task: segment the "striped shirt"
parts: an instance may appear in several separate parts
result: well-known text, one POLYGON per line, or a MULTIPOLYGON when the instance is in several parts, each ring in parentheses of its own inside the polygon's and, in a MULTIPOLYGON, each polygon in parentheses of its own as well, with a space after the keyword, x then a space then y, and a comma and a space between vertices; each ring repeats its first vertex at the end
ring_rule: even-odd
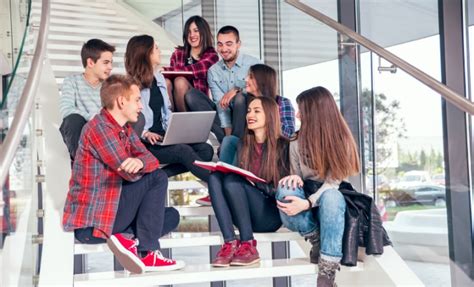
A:
POLYGON ((78 114, 85 118, 88 121, 101 110, 100 92, 101 84, 95 87, 91 86, 85 79, 83 73, 69 76, 64 79, 61 91, 61 95, 59 105, 61 116, 64 118, 72 114, 78 114))

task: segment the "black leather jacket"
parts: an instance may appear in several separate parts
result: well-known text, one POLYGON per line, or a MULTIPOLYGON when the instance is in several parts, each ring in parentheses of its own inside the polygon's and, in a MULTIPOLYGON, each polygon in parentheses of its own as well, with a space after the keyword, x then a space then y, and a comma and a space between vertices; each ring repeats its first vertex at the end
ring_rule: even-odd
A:
MULTIPOLYGON (((358 247, 366 247, 366 255, 378 255, 383 253, 383 247, 387 245, 392 245, 386 231, 383 227, 381 217, 377 208, 374 203, 373 199, 367 195, 357 192, 349 182, 342 182, 339 187, 339 191, 343 194, 346 202, 345 223, 343 239, 343 256, 341 260, 341 265, 352 266, 357 266, 357 261, 358 247)), ((304 183, 304 189, 307 196, 317 191, 322 184, 321 182, 306 180, 304 183)), ((317 213, 317 206, 312 211, 315 216, 317 213)))

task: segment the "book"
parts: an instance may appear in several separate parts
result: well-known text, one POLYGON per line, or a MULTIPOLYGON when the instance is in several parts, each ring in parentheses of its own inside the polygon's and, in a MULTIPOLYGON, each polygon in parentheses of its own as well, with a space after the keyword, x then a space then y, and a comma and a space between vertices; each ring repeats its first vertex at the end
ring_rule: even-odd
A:
POLYGON ((188 79, 192 79, 193 77, 193 72, 191 71, 161 71, 161 72, 165 78, 172 79, 173 79, 179 76, 182 76, 188 79))
POLYGON ((258 182, 267 183, 267 181, 257 176, 251 172, 220 161, 216 162, 207 162, 199 161, 195 160, 193 164, 202 168, 212 171, 217 171, 225 173, 234 173, 240 175, 253 182, 258 182))

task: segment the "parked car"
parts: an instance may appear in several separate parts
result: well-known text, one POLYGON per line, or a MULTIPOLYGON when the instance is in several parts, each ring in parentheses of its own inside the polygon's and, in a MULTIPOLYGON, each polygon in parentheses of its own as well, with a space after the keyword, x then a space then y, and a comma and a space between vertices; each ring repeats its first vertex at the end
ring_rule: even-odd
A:
POLYGON ((433 205, 439 207, 446 207, 446 196, 445 192, 446 190, 444 186, 433 184, 420 184, 420 185, 408 187, 401 189, 394 189, 385 191, 381 193, 381 195, 387 208, 392 208, 398 206, 403 206, 415 204, 429 205, 433 205))
POLYGON ((433 183, 434 183, 445 186, 445 174, 436 174, 438 175, 434 175, 432 178, 433 183))
POLYGON ((417 170, 413 170, 405 173, 401 179, 396 183, 392 186, 392 189, 404 189, 419 186, 419 185, 431 183, 431 178, 428 172, 427 171, 417 170))

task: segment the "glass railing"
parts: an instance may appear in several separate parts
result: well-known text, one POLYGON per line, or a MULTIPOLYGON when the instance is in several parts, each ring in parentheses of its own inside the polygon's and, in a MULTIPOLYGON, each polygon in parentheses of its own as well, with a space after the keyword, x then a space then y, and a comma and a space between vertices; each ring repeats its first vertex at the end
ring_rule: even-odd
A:
MULTIPOLYGON (((338 79, 339 73, 336 68, 340 65, 346 65, 345 60, 352 59, 358 69, 361 122, 361 158, 363 165, 364 187, 363 192, 373 195, 385 221, 385 226, 393 242, 395 250, 422 281, 428 286, 451 286, 449 261, 443 141, 442 108, 442 96, 420 81, 371 51, 353 45, 346 46, 340 45, 333 50, 335 55, 332 60, 324 61, 314 66, 314 73, 308 72, 296 77, 300 80, 306 74, 317 85, 335 85, 328 78, 338 79), (415 247, 418 251, 412 253, 415 247), (415 240, 416 237, 424 240, 415 240)), ((441 71, 437 5, 435 1, 430 5, 428 0, 421 4, 423 9, 415 9, 418 3, 391 2, 388 6, 377 2, 361 0, 359 4, 358 18, 361 34, 393 54, 428 74, 431 78, 440 81, 441 71), (405 24, 390 19, 403 16, 406 23, 416 23, 428 29, 414 29, 406 33, 400 32, 410 30, 405 24)), ((333 30, 336 35, 328 40, 326 46, 335 45, 335 40, 344 37, 333 30)), ((310 51, 300 57, 310 57, 314 51, 310 51)), ((319 24, 313 29, 321 29, 319 24)))
POLYGON ((38 234, 38 220, 37 216, 38 202, 36 179, 36 128, 34 122, 35 117, 34 110, 30 112, 34 97, 35 87, 32 83, 32 77, 38 83, 38 78, 33 76, 38 69, 33 68, 43 61, 33 57, 38 40, 39 29, 30 25, 29 20, 31 1, 23 1, 19 0, 11 1, 0 0, 0 4, 2 8, 0 20, 5 33, 0 39, 2 61, 1 65, 3 90, 0 106, 0 131, 1 177, 2 195, 0 201, 0 286, 35 286, 37 281, 39 272, 39 254, 41 238, 38 234))

